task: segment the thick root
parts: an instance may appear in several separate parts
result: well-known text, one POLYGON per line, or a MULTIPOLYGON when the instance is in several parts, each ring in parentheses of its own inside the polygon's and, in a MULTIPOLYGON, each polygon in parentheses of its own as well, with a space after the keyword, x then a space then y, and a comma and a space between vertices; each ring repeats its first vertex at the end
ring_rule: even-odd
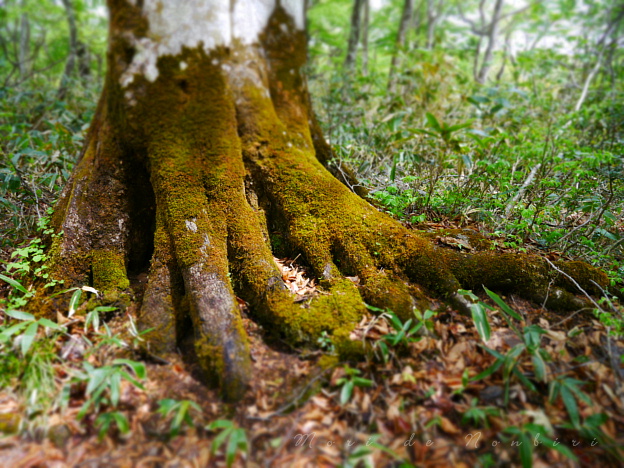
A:
POLYGON ((173 245, 165 225, 163 209, 159 209, 156 218, 156 230, 154 236, 154 251, 150 266, 147 286, 145 291, 137 325, 141 331, 151 330, 148 343, 148 351, 157 355, 175 352, 177 343, 176 328, 177 323, 181 321, 182 317, 176 318, 175 297, 180 295, 180 286, 181 280, 175 259, 173 255, 173 245))
POLYGON ((233 400, 242 398, 251 376, 251 365, 247 341, 237 304, 229 279, 226 215, 215 201, 206 197, 210 192, 197 177, 197 172, 186 165, 186 159, 168 158, 161 154, 155 162, 153 180, 158 204, 164 207, 166 227, 171 236, 174 253, 184 281, 185 290, 189 299, 190 313, 194 325, 196 354, 202 367, 209 369, 219 383, 225 399, 233 400))

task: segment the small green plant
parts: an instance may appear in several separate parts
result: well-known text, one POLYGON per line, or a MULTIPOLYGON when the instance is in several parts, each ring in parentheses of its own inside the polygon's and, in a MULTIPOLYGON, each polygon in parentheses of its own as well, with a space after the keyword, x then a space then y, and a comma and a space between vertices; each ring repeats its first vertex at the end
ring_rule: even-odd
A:
POLYGON ((65 333, 65 328, 44 318, 38 319, 25 312, 10 310, 0 314, 0 353, 0 388, 10 388, 24 403, 26 418, 21 421, 27 426, 37 424, 37 418, 46 414, 54 403, 58 391, 57 387, 55 366, 59 361, 55 343, 59 333, 65 333))
POLYGON ((418 128, 412 130, 413 132, 427 135, 439 138, 447 145, 457 146, 458 141, 452 136, 459 131, 471 127, 473 121, 469 121, 453 125, 449 125, 445 122, 440 122, 430 111, 425 114, 428 129, 418 128))
POLYGON ((170 417, 172 414, 169 433, 169 437, 174 437, 178 435, 183 424, 187 424, 189 426, 193 426, 193 420, 191 414, 192 409, 200 414, 202 411, 201 407, 195 402, 190 400, 183 400, 165 399, 158 402, 159 406, 157 413, 161 414, 164 417, 170 417))
POLYGON ((340 402, 343 406, 350 401, 355 387, 371 387, 374 381, 360 377, 361 371, 347 366, 344 367, 345 376, 340 378, 336 382, 336 386, 341 386, 340 397, 340 402))
POLYGON ((330 354, 335 354, 335 346, 332 340, 330 335, 325 331, 322 331, 321 336, 317 339, 317 343, 321 349, 325 350, 326 351, 330 354))
POLYGON ((485 428, 489 428, 488 416, 497 416, 500 414, 500 410, 492 406, 482 407, 478 406, 479 402, 477 398, 472 398, 469 409, 465 411, 462 417, 462 423, 466 424, 470 422, 476 426, 484 426, 485 428))
POLYGON ((457 293, 469 298, 471 300, 470 307, 472 318, 478 333, 482 340, 486 343, 490 338, 491 331, 486 310, 495 310, 477 299, 479 298, 470 291, 460 289, 457 293))
POLYGON ((246 454, 250 451, 247 436, 245 430, 237 426, 235 422, 228 420, 217 420, 205 427, 210 431, 219 431, 212 443, 211 448, 212 454, 216 454, 221 447, 225 445, 225 455, 227 467, 230 468, 240 453, 246 454))
POLYGON ((577 430, 582 438, 586 439, 598 444, 610 453, 617 459, 621 461, 622 459, 621 451, 618 448, 622 445, 617 443, 614 439, 606 434, 601 428, 610 418, 604 413, 597 413, 587 417, 577 426, 573 423, 565 423, 561 425, 562 428, 572 430, 577 430))
POLYGON ((607 328, 610 335, 616 337, 620 337, 624 336, 624 319, 621 308, 616 308, 607 298, 603 298, 603 301, 608 301, 611 310, 603 310, 595 309, 593 312, 595 317, 607 328))
MULTIPOLYGON (((470 380, 477 381, 490 375, 502 367, 505 386, 504 398, 507 405, 509 400, 509 392, 512 374, 518 378, 529 390, 536 391, 536 387, 518 368, 521 356, 526 352, 531 358, 535 379, 542 382, 548 382, 548 377, 546 363, 551 358, 545 350, 541 348, 541 336, 547 332, 537 325, 525 326, 521 331, 514 323, 512 319, 522 322, 522 317, 512 309, 495 293, 484 287, 485 292, 500 308, 501 314, 510 327, 522 342, 512 347, 507 353, 503 354, 484 345, 482 347, 497 359, 492 366, 470 380)), ((484 342, 488 341, 490 337, 490 327, 486 311, 495 309, 479 301, 477 297, 470 291, 460 290, 458 292, 474 301, 470 306, 474 322, 478 332, 484 342)))
POLYGON ((99 334, 100 324, 101 322, 100 313, 105 313, 117 311, 117 307, 107 306, 97 306, 87 313, 85 318, 84 329, 85 332, 87 332, 91 326, 92 331, 99 334))
POLYGON ((428 310, 421 312, 415 309, 414 314, 417 323, 414 324, 414 319, 409 319, 404 323, 393 311, 381 309, 368 305, 368 309, 376 313, 381 313, 381 317, 386 318, 394 331, 383 335, 375 344, 375 348, 379 349, 382 358, 386 363, 394 354, 394 349, 405 347, 411 343, 419 341, 422 337, 421 335, 430 332, 435 328, 432 319, 435 315, 435 312, 428 310))
POLYGON ((375 466, 374 462, 371 456, 374 450, 386 453, 394 460, 399 463, 394 465, 403 468, 411 468, 415 465, 409 463, 395 451, 377 441, 381 436, 377 434, 373 434, 365 445, 358 445, 354 447, 340 468, 354 468, 358 467, 371 468, 375 466))
POLYGON ((88 362, 83 362, 83 367, 84 371, 76 371, 72 381, 75 383, 81 383, 86 384, 85 394, 86 400, 83 405, 77 416, 79 420, 85 417, 88 412, 92 409, 99 413, 100 407, 107 406, 114 408, 118 407, 121 391, 121 384, 122 380, 127 381, 136 387, 143 390, 144 388, 140 380, 146 379, 146 370, 143 363, 138 362, 126 359, 115 359, 112 364, 96 368, 88 362), (126 369, 132 369, 134 376, 129 374, 126 369))
POLYGON ((533 456, 534 448, 542 445, 547 448, 556 450, 571 460, 577 462, 578 458, 566 445, 557 443, 548 436, 548 430, 544 426, 532 423, 528 423, 520 427, 514 426, 509 426, 502 432, 510 437, 501 436, 502 439, 509 442, 511 447, 517 447, 520 457, 521 463, 523 468, 531 468, 533 456))
MULTIPOLYGON (((15 249, 11 254, 11 262, 6 263, 5 268, 6 273, 12 275, 11 277, 0 273, 0 279, 8 283, 14 289, 5 301, 9 309, 16 309, 24 307, 35 292, 23 285, 23 279, 29 276, 31 280, 36 279, 40 279, 46 281, 44 288, 50 288, 62 283, 50 277, 46 263, 48 257, 45 252, 46 249, 41 238, 34 238, 27 245, 15 249)), ((50 235, 55 238, 62 234, 53 234, 52 229, 48 228, 49 217, 43 217, 38 219, 38 231, 45 235, 50 235)))
MULTIPOLYGON (((41 238, 36 238, 29 241, 27 245, 15 249, 11 254, 12 261, 5 265, 6 272, 22 278, 29 274, 32 279, 38 278, 46 281, 44 288, 53 287, 63 282, 50 277, 48 265, 45 264, 49 257, 46 253, 46 248, 41 238)), ((37 231, 43 236, 49 236, 54 239, 61 236, 63 232, 55 234, 52 229, 48 227, 50 220, 50 216, 46 216, 37 219, 37 231)), ((12 283, 3 275, 2 279, 10 283, 20 291, 24 292, 23 290, 12 283)), ((51 208, 48 213, 51 214, 51 208)), ((33 294, 29 294, 28 297, 33 294)))
POLYGON ((575 429, 579 429, 581 425, 581 417, 579 411, 577 400, 582 401, 591 406, 592 402, 588 395, 579 388, 586 383, 576 379, 565 377, 557 377, 549 384, 549 398, 552 405, 560 395, 569 416, 575 429))
POLYGON ((0 344, 8 342, 14 334, 18 340, 21 351, 23 355, 27 354, 36 338, 38 331, 42 328, 61 332, 65 329, 60 325, 45 318, 36 319, 32 314, 25 312, 14 310, 5 310, 4 314, 18 321, 18 322, 3 329, 0 333, 0 344))
POLYGON ((98 437, 101 441, 115 424, 120 434, 124 435, 130 432, 130 425, 125 415, 118 411, 108 412, 99 414, 95 421, 95 425, 98 429, 98 437))
POLYGON ((346 459, 340 467, 341 468, 354 468, 359 467, 370 468, 374 468, 374 465, 371 459, 372 450, 371 447, 367 447, 364 445, 359 445, 352 451, 351 451, 346 459))
MULTIPOLYGON (((91 293, 96 295, 96 297, 99 297, 99 292, 95 288, 88 286, 81 286, 62 290, 50 295, 50 297, 55 297, 59 295, 65 294, 69 292, 72 292, 68 307, 68 312, 67 317, 70 318, 75 314, 78 307, 79 306, 83 291, 91 293)), ((102 311, 100 306, 99 311, 102 311)))
POLYGON ((13 289, 8 297, 5 301, 7 308, 12 309, 16 309, 24 307, 28 302, 28 301, 34 294, 34 292, 27 289, 20 281, 2 274, 0 274, 0 279, 8 283, 13 289))

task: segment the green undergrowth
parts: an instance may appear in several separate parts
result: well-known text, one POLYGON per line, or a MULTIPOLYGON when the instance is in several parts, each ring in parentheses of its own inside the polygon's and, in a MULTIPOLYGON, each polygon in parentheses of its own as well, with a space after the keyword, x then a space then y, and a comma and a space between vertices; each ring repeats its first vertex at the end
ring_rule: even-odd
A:
POLYGON ((42 218, 57 199, 69 176, 79 154, 97 102, 98 86, 93 85, 64 100, 59 100, 55 90, 45 87, 24 89, 0 86, 0 150, 2 154, 0 161, 0 248, 9 249, 16 246, 34 230, 38 219, 42 218))

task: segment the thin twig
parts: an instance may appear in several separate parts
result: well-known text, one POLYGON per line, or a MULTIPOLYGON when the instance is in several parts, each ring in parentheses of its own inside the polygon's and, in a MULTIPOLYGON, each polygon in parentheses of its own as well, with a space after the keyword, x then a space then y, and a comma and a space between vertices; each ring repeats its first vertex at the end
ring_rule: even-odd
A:
POLYGON ((546 308, 546 304, 548 300, 551 287, 554 281, 555 280, 551 280, 549 283, 547 290, 545 299, 544 300, 542 305, 542 309, 544 309, 546 308))
POLYGON ((247 419, 261 421, 268 421, 274 417, 283 415, 285 411, 294 406, 296 407, 297 403, 301 400, 310 387, 324 376, 328 371, 334 369, 332 367, 325 369, 312 379, 304 386, 302 390, 295 398, 283 405, 275 411, 266 416, 262 417, 256 416, 247 416, 247 419))
POLYGON ((554 270, 567 277, 595 306, 597 308, 602 312, 604 312, 602 308, 598 304, 578 283, 574 278, 560 269, 555 266, 548 258, 544 257, 544 258, 554 270))
POLYGON ((559 244, 560 243, 568 237, 570 236, 578 230, 585 226, 593 219, 594 215, 593 211, 587 220, 580 225, 577 226, 560 238, 556 241, 553 245, 559 244))
POLYGON ((607 254, 612 250, 624 242, 624 237, 623 237, 620 239, 609 247, 609 248, 605 250, 604 254, 606 255, 607 254))
POLYGON ((583 311, 592 310, 591 308, 583 308, 574 312, 566 318, 563 319, 555 324, 552 325, 551 328, 560 326, 561 325, 571 319, 578 314, 583 311))

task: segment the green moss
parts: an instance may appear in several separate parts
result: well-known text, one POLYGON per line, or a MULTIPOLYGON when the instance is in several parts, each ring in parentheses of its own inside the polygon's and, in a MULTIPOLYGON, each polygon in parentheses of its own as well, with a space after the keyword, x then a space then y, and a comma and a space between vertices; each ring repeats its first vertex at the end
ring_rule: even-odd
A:
POLYGON ((213 385, 217 385, 222 377, 225 367, 223 352, 221 348, 210 343, 207 337, 202 336, 195 340, 195 350, 198 361, 200 365, 207 373, 208 382, 213 385))
POLYGON ((20 424, 21 418, 19 414, 13 413, 0 413, 0 433, 7 435, 14 434, 18 432, 20 424))
MULTIPOLYGON (((577 310, 582 308, 586 305, 584 301, 580 299, 570 292, 557 288, 552 288, 551 290, 545 291, 541 289, 543 293, 543 300, 540 302, 545 302, 548 308, 556 310, 577 310)), ((541 299, 541 296, 538 296, 534 299, 541 299)))
POLYGON ((372 274, 362 278, 364 282, 360 290, 363 298, 367 303, 380 308, 386 308, 392 311, 403 320, 407 320, 413 317, 414 305, 408 285, 398 278, 392 276, 392 271, 377 271, 372 274))
MULTIPOLYGON (((601 296, 608 287, 609 283, 608 277, 603 271, 599 270, 584 262, 578 261, 556 261, 555 266, 574 279, 578 284, 582 288, 589 294, 597 296, 601 296)), ((565 275, 559 275, 557 278, 557 284, 562 286, 571 291, 576 291, 580 293, 577 286, 565 275)))
POLYGON ((363 342, 358 340, 351 340, 350 337, 351 327, 343 327, 334 331, 333 337, 333 341, 336 351, 342 360, 358 361, 362 359, 366 352, 363 342))
POLYGON ((440 237, 451 237, 467 243, 469 246, 478 251, 487 251, 493 248, 492 242, 480 233, 471 229, 440 229, 432 231, 416 231, 421 237, 433 240, 440 237))
POLYGON ((150 317, 140 316, 138 323, 139 330, 151 330, 143 336, 146 345, 152 353, 160 354, 175 351, 176 339, 176 331, 175 327, 176 323, 174 319, 176 313, 173 309, 171 296, 166 296, 163 300, 167 306, 156 309, 159 315, 150 314, 150 317))
POLYGON ((456 277, 452 268, 456 253, 450 250, 433 247, 429 241, 410 234, 409 239, 406 239, 406 247, 404 251, 399 253, 399 263, 407 274, 410 280, 424 287, 443 298, 447 298, 460 288, 460 282, 456 277))
POLYGON ((126 274, 125 259, 121 253, 104 250, 96 250, 92 252, 93 287, 104 292, 113 291, 124 290, 129 287, 129 281, 126 274))
POLYGON ((335 355, 323 354, 319 359, 317 363, 318 366, 323 369, 330 369, 336 367, 340 362, 339 356, 335 355))
POLYGON ((262 315, 258 317, 264 322, 271 325, 273 331, 280 334, 293 344, 316 344, 316 340, 321 336, 323 332, 327 332, 339 353, 353 354, 352 350, 361 346, 350 341, 349 335, 366 312, 364 304, 355 286, 348 280, 338 280, 328 294, 313 299, 307 304, 295 304, 291 295, 282 291, 275 291, 268 294, 269 300, 264 306, 260 305, 258 312, 262 315))

